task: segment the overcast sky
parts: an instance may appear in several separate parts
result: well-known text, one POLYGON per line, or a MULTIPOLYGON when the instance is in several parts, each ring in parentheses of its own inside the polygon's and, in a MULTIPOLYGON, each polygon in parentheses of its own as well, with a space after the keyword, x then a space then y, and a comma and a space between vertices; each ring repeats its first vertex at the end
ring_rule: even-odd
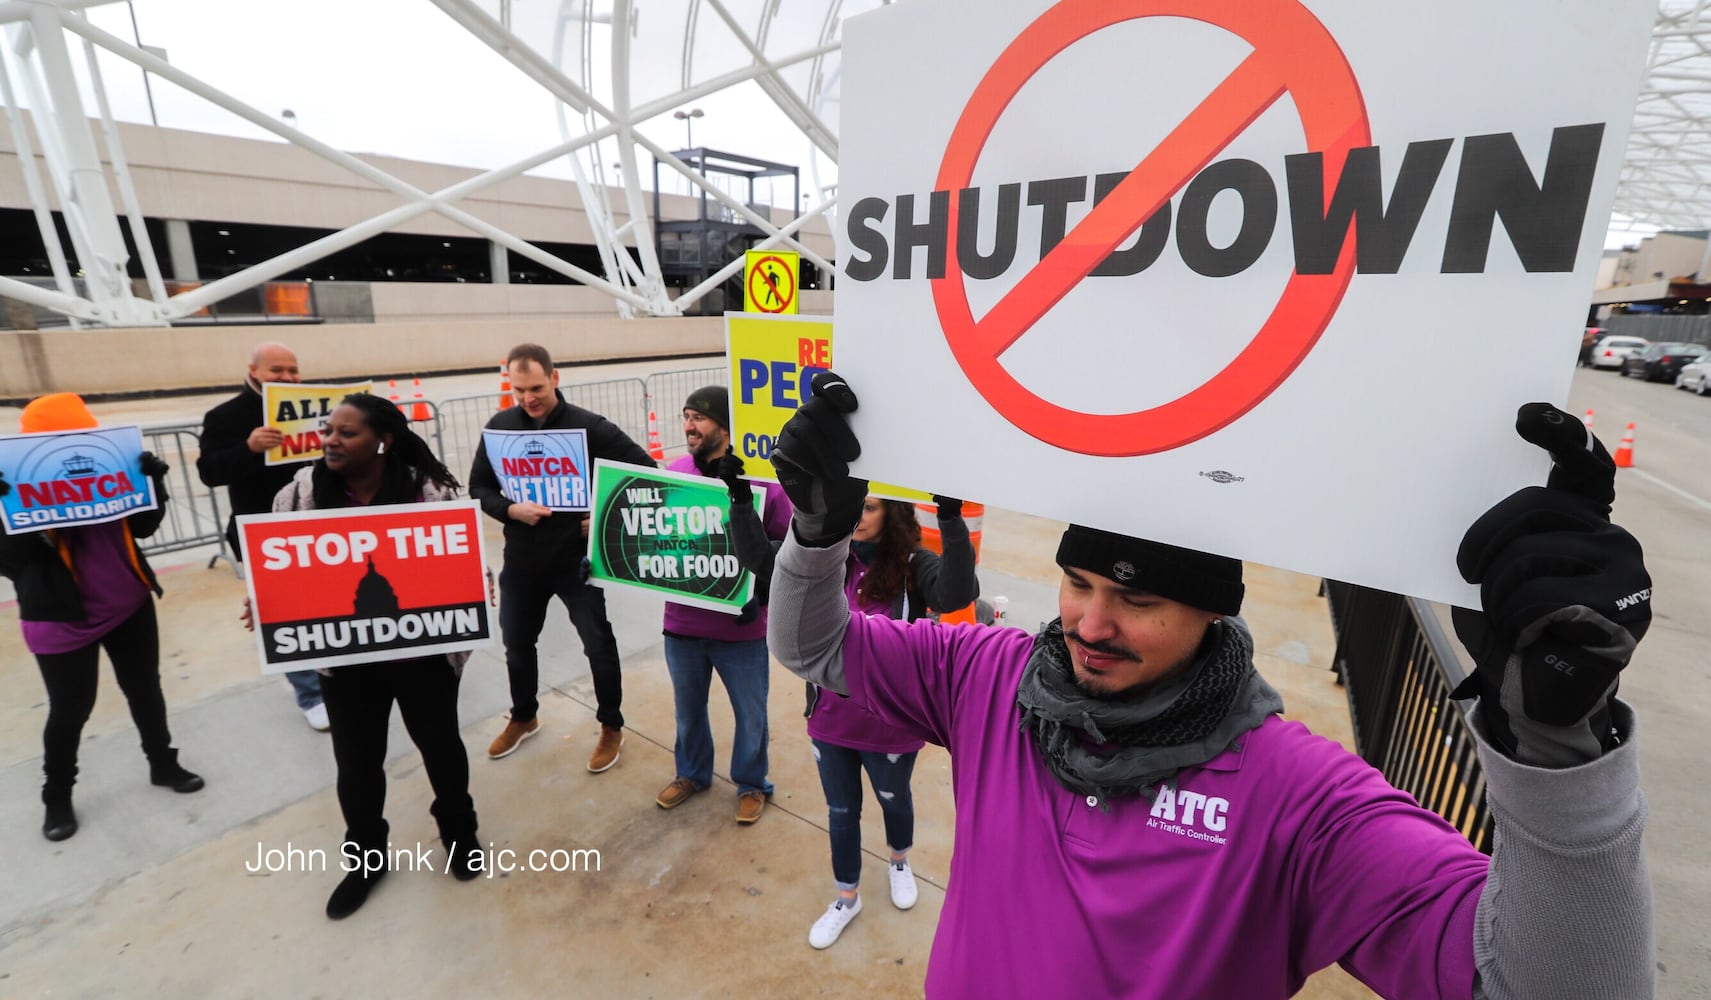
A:
MULTIPOLYGON (((337 148, 482 168, 502 167, 561 140, 553 97, 426 0, 296 0, 284 5, 246 0, 134 0, 137 37, 146 45, 165 49, 171 63, 268 115, 293 110, 298 127, 337 148)), ((809 143, 756 86, 745 84, 692 103, 705 113, 693 122, 695 144, 800 166, 805 193, 812 189, 815 165, 823 182, 835 181, 836 167, 823 159, 811 165, 809 143)), ((635 82, 637 103, 678 90, 682 71, 685 0, 639 4, 635 82)), ((261 138, 271 135, 173 84, 152 77, 153 114, 161 126, 261 138)), ((700 81, 748 60, 729 32, 704 5, 697 27, 692 78, 700 81)), ((124 120, 149 122, 151 114, 140 69, 104 53, 101 63, 115 115, 124 120)), ((808 47, 816 42, 826 1, 781 3, 767 51, 774 54, 808 47)), ((549 60, 554 54, 554 27, 564 0, 511 0, 514 30, 549 60)), ((93 23, 128 41, 134 38, 130 10, 118 1, 88 11, 93 23)), ((610 100, 609 30, 602 25, 593 32, 596 97, 610 100)), ((669 150, 686 145, 685 124, 665 114, 639 130, 669 150)), ((726 0, 737 20, 754 25, 764 0, 726 0)), ((845 0, 845 16, 878 6, 881 0, 845 0)), ((809 83, 805 65, 786 77, 801 93, 809 83)), ((1605 246, 1621 246, 1639 236, 1613 230, 1605 246)), ((560 160, 536 172, 569 177, 568 166, 560 160)), ((835 128, 836 103, 821 109, 835 128)), ((781 205, 791 196, 782 190, 768 200, 781 205)), ((500 0, 479 0, 487 10, 497 12, 500 0)))

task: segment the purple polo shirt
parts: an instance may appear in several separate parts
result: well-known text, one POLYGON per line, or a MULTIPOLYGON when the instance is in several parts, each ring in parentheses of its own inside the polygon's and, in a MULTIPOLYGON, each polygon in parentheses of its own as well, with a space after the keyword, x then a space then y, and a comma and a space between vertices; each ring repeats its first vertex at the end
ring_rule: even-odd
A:
POLYGON ((1299 724, 1273 717, 1207 764, 1184 771, 1152 802, 1136 796, 1102 803, 1063 788, 1045 766, 1030 734, 1019 729, 1014 694, 1034 638, 1021 630, 939 626, 856 615, 850 622, 841 651, 852 702, 900 728, 947 747, 952 757, 957 847, 925 985, 929 997, 1283 998, 1295 992, 1309 974, 1336 961, 1387 997, 1469 997, 1473 983, 1473 917, 1489 864, 1458 832, 1393 788, 1365 762, 1299 724))
MULTIPOLYGON (((736 624, 736 615, 668 602, 664 606, 663 631, 679 636, 733 642, 766 639, 767 617, 764 607, 752 622, 741 625, 736 624)), ((767 537, 776 540, 784 539, 789 529, 792 508, 781 487, 772 483, 754 483, 755 488, 764 488, 762 521, 767 537)), ((701 474, 695 466, 692 455, 683 455, 667 465, 667 470, 694 475, 701 474)))
MULTIPOLYGON (((924 745, 924 740, 878 719, 847 698, 828 690, 822 690, 807 723, 808 734, 814 739, 837 746, 858 750, 897 754, 919 751, 924 745)), ((869 568, 852 553, 846 565, 845 591, 853 613, 889 617, 891 603, 872 601, 859 593, 861 583, 869 568)))
POLYGON ((32 654, 57 654, 75 651, 97 641, 132 616, 150 597, 150 592, 131 562, 123 521, 116 521, 68 529, 65 536, 72 559, 72 569, 87 616, 81 621, 58 622, 22 620, 21 625, 26 646, 32 654))

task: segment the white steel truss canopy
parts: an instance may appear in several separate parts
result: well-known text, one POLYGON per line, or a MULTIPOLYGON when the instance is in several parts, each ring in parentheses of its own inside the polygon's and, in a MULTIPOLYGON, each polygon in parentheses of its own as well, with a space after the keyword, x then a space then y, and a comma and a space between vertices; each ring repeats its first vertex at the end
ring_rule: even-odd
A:
MULTIPOLYGON (((248 104, 89 22, 83 9, 124 0, 0 0, 0 93, 56 280, 51 290, 0 276, 0 293, 88 322, 109 325, 163 325, 428 212, 439 214, 516 253, 611 296, 620 315, 681 315, 742 267, 740 255, 695 287, 669 295, 655 253, 648 203, 640 184, 655 159, 720 205, 723 212, 762 230, 761 246, 794 249, 831 276, 832 265, 795 237, 804 223, 835 211, 841 20, 892 0, 653 0, 644 11, 637 0, 419 0, 446 15, 558 100, 559 139, 530 156, 438 191, 423 191, 248 104), (397 196, 396 208, 190 291, 167 295, 96 65, 96 49, 113 54, 347 170, 397 196), (691 106, 755 91, 764 96, 753 112, 800 138, 812 194, 795 220, 780 226, 695 171, 639 129, 691 106), (600 251, 601 274, 579 267, 461 209, 461 200, 563 156, 569 168, 600 251), (50 185, 85 273, 83 289, 75 284, 50 213, 50 185), (121 223, 133 234, 149 296, 133 295, 121 223), (30 107, 48 179, 37 175, 14 78, 30 107), (79 71, 95 96, 95 129, 80 94, 79 71)), ((1711 0, 1661 0, 1649 63, 1614 208, 1617 223, 1637 229, 1711 227, 1711 0)))
POLYGON ((1708 0, 1661 0, 1644 82, 1639 95, 1628 148, 1613 211, 1637 225, 1665 229, 1704 229, 1711 220, 1711 18, 1707 14, 1708 0))

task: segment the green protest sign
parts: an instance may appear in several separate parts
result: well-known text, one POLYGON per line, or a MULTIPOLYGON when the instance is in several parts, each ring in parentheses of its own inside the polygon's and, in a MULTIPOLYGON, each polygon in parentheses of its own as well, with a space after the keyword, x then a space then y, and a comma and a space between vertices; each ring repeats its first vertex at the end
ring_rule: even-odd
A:
MULTIPOLYGON (((754 575, 740 567, 728 525, 731 502, 720 480, 622 463, 595 462, 589 554, 593 579, 635 588, 666 597, 673 602, 735 614, 750 600, 754 575)), ((757 514, 761 512, 765 492, 757 490, 753 500, 757 514)))

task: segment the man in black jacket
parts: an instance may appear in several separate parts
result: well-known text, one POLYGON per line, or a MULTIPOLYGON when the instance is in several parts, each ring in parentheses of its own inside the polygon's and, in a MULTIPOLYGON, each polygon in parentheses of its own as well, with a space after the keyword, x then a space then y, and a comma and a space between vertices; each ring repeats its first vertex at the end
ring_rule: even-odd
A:
MULTIPOLYGON (((282 432, 266 425, 261 384, 271 382, 301 382, 296 355, 283 343, 269 342, 258 345, 253 351, 243 387, 238 394, 207 412, 204 416, 197 467, 201 482, 210 487, 227 486, 232 516, 227 525, 227 539, 234 558, 242 560, 235 522, 237 516, 271 512, 274 497, 294 476, 301 464, 266 466, 265 453, 280 444, 282 432)), ((318 731, 328 731, 329 724, 315 670, 304 670, 285 673, 308 724, 318 731)))
MULTIPOLYGON (((537 697, 539 685, 537 643, 551 599, 556 595, 565 605, 581 639, 593 676, 601 734, 588 764, 588 771, 599 774, 616 763, 622 742, 621 677, 617 644, 606 612, 603 590, 587 584, 583 565, 587 547, 588 515, 557 512, 534 502, 513 502, 503 493, 483 446, 479 446, 468 480, 470 496, 480 502, 485 513, 504 524, 504 561, 499 580, 500 620, 512 697, 510 720, 488 749, 490 759, 507 757, 540 728, 537 697)), ((611 421, 594 412, 569 404, 557 389, 559 378, 547 349, 536 344, 519 344, 506 357, 509 380, 518 405, 501 410, 486 425, 494 430, 585 429, 589 457, 653 466, 650 456, 611 421)))

